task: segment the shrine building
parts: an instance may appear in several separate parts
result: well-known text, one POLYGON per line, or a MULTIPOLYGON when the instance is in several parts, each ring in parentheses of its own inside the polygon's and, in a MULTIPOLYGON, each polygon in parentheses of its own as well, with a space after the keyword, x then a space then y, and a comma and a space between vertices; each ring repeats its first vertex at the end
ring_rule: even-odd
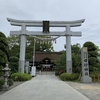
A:
MULTIPOLYGON (((42 71, 54 71, 55 69, 55 65, 56 67, 55 61, 59 59, 59 57, 63 54, 60 52, 36 52, 35 55, 34 66, 36 66, 37 71, 41 70, 42 71)), ((30 66, 33 66, 33 56, 29 63, 30 66)))

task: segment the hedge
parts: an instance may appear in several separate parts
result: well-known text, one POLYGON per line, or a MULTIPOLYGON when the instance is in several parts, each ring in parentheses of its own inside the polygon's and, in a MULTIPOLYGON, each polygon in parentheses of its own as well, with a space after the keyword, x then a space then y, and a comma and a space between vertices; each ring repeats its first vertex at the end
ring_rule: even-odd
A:
POLYGON ((60 79, 64 81, 73 81, 78 79, 79 75, 80 74, 74 74, 76 73, 70 74, 66 73, 62 73, 60 76, 60 79))
POLYGON ((24 73, 15 73, 11 75, 11 78, 15 81, 26 81, 31 79, 33 77, 31 75, 24 73))
MULTIPOLYGON (((10 86, 14 85, 13 84, 13 80, 12 79, 8 79, 7 85, 8 84, 10 86)), ((4 86, 4 79, 0 79, 0 86, 1 88, 3 84, 4 86)))

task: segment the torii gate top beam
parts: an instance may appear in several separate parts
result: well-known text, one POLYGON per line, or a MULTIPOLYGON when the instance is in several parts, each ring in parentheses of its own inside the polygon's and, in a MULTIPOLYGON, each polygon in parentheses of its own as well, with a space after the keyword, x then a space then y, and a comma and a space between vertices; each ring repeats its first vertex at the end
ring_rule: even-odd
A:
MULTIPOLYGON (((7 19, 10 23, 11 25, 18 26, 22 26, 23 22, 25 26, 30 27, 42 27, 43 25, 43 21, 39 21, 27 20, 19 20, 8 18, 7 19)), ((81 26, 81 24, 86 20, 84 19, 80 19, 82 20, 68 21, 50 21, 49 26, 52 27, 67 27, 65 26, 69 24, 71 26, 69 27, 74 27, 81 26)))

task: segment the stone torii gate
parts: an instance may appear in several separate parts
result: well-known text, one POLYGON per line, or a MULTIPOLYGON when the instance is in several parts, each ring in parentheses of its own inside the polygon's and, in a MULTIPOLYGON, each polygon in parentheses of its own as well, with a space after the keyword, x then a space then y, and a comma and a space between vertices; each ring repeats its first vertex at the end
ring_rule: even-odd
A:
POLYGON ((71 31, 71 27, 74 27, 81 26, 81 24, 86 20, 84 19, 73 21, 41 21, 25 20, 19 20, 8 18, 7 19, 10 23, 12 25, 16 26, 20 26, 21 28, 21 30, 17 31, 10 31, 10 35, 19 35, 21 40, 20 41, 20 51, 19 66, 19 72, 24 73, 24 69, 25 57, 26 39, 26 37, 27 35, 32 36, 44 36, 42 35, 49 36, 65 36, 66 38, 66 64, 67 62, 66 67, 66 72, 71 74, 72 72, 72 64, 71 49, 71 36, 80 36, 82 35, 81 32, 73 32, 71 31), (25 29, 28 27, 43 27, 45 26, 45 28, 47 28, 45 32, 37 31, 29 31, 25 29), (50 31, 52 32, 47 31, 49 27, 65 27, 65 31, 63 32, 54 32, 50 31), (44 25, 44 22, 46 22, 45 25, 44 25))

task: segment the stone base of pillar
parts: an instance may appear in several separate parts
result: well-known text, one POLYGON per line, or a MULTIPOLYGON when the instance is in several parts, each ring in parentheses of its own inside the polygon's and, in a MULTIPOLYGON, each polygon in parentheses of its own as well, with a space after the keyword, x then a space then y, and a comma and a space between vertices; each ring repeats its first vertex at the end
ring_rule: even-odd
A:
POLYGON ((9 90, 9 85, 3 85, 2 88, 3 86, 3 90, 9 90))
POLYGON ((81 82, 84 83, 91 83, 92 82, 92 78, 88 76, 83 76, 85 77, 81 77, 81 82))
POLYGON ((67 67, 66 65, 67 69, 66 67, 67 73, 72 74, 72 61, 67 61, 67 67))
POLYGON ((19 72, 24 73, 24 62, 25 64, 24 60, 20 60, 19 63, 19 72))

